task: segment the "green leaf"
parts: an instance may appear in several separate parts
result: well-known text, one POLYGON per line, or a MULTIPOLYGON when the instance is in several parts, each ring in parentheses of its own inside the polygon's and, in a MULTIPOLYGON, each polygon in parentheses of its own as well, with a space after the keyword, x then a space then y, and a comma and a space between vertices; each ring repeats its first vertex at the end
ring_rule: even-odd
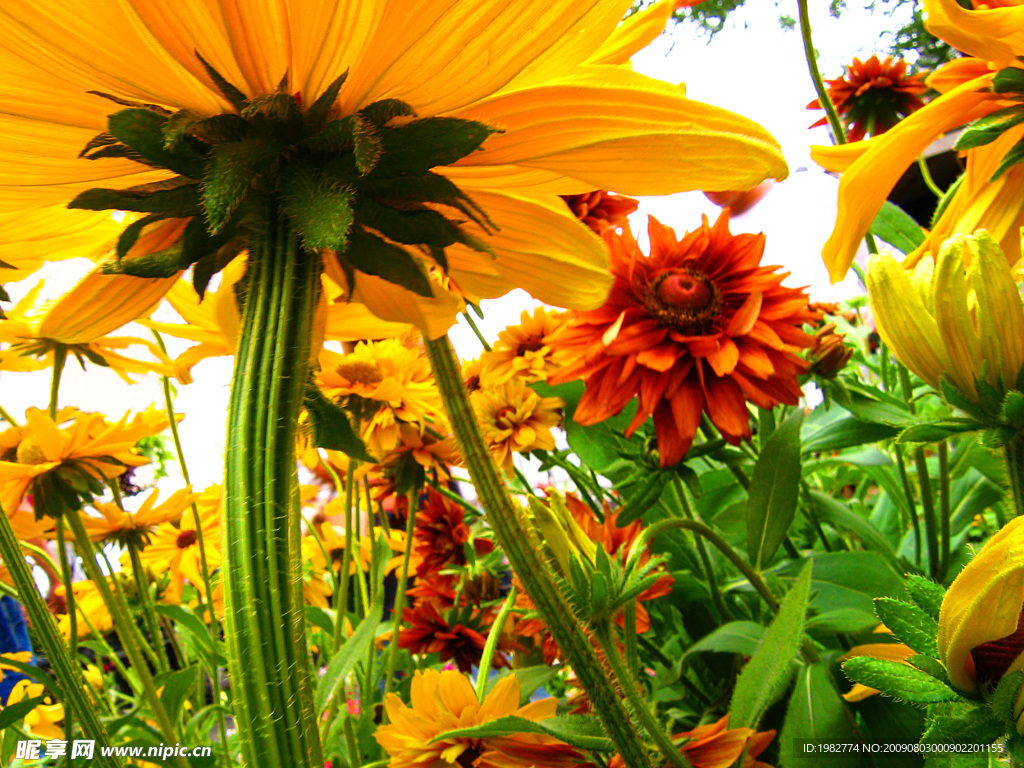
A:
MULTIPOLYGON (((379 613, 383 598, 383 590, 380 590, 370 611, 331 659, 325 672, 316 685, 315 696, 315 711, 319 717, 323 714, 331 700, 342 688, 345 679, 355 666, 365 655, 367 650, 374 641, 379 622, 379 613)), ((343 621, 340 614, 336 620, 343 621)))
POLYGON ((996 140, 1006 131, 1024 121, 1024 106, 1016 105, 995 111, 973 122, 961 133, 956 142, 955 147, 956 151, 963 151, 986 145, 996 140))
POLYGON ((937 622, 939 617, 941 606, 946 594, 945 590, 942 586, 927 578, 917 575, 909 575, 906 579, 906 590, 912 601, 928 615, 937 622))
POLYGON ((972 419, 947 419, 930 423, 914 425, 903 430, 897 437, 897 442, 901 443, 916 442, 936 442, 946 440, 965 433, 983 429, 984 425, 972 419))
POLYGON ((470 727, 446 731, 434 737, 430 743, 434 743, 443 739, 480 739, 497 738, 525 733, 549 735, 560 739, 580 749, 611 752, 615 747, 607 736, 598 718, 590 715, 568 715, 537 722, 512 715, 470 727))
POLYGON ((924 234, 920 226, 912 217, 895 204, 887 201, 880 210, 869 228, 869 232, 906 254, 911 252, 924 242, 924 234))
POLYGON ((368 452, 363 442, 354 429, 345 411, 326 398, 311 380, 307 386, 303 404, 309 416, 312 432, 311 442, 316 447, 340 451, 353 458, 372 463, 377 462, 368 452))
POLYGON ((105 210, 117 210, 150 213, 162 213, 180 217, 191 216, 199 213, 198 200, 198 188, 195 182, 180 183, 185 179, 172 180, 173 184, 164 184, 150 191, 141 191, 137 188, 121 190, 95 188, 84 191, 74 198, 67 207, 75 209, 100 211, 105 210))
POLYGON ((427 298, 433 297, 430 280, 406 249, 388 243, 356 226, 350 231, 350 243, 348 251, 344 255, 344 259, 356 269, 367 274, 374 275, 427 298))
MULTIPOLYGON (((851 551, 849 552, 815 553, 810 558, 814 564, 814 573, 811 606, 820 613, 845 608, 851 608, 873 614, 875 597, 905 597, 902 577, 880 554, 870 551, 851 551)), ((786 582, 795 578, 801 567, 800 561, 790 561, 768 571, 786 582)))
POLYGON ((620 508, 616 523, 619 527, 623 527, 637 519, 656 505, 660 499, 667 485, 665 473, 657 471, 648 474, 646 478, 639 483, 639 488, 631 492, 624 505, 620 508))
POLYGON ((163 686, 163 690, 160 695, 161 701, 173 721, 177 721, 183 703, 198 680, 199 666, 194 666, 172 672, 157 684, 163 686))
POLYGON ((282 211, 290 218, 292 226, 301 237, 305 248, 311 251, 327 249, 343 252, 348 248, 348 239, 353 221, 353 208, 354 191, 349 187, 338 184, 313 169, 303 165, 293 165, 287 169, 283 169, 279 180, 282 211))
POLYGON ((1017 67, 1006 67, 998 72, 994 77, 991 87, 993 92, 997 93, 1020 92, 1024 92, 1024 71, 1017 67))
POLYGON ((802 638, 812 576, 812 561, 807 561, 780 606, 779 610, 750 661, 739 675, 729 709, 731 713, 731 727, 756 727, 766 709, 782 695, 792 676, 794 658, 799 650, 802 638))
POLYGON ((810 496, 815 514, 820 521, 828 523, 839 531, 847 531, 857 536, 866 548, 873 550, 884 556, 895 569, 901 569, 896 553, 883 534, 871 522, 850 509, 847 505, 831 496, 812 489, 810 496))
POLYGON ((24 699, 14 704, 9 705, 0 709, 0 732, 19 722, 37 706, 44 702, 45 696, 39 696, 31 698, 24 699))
POLYGON ((878 624, 878 618, 872 613, 865 612, 854 608, 841 608, 814 615, 808 618, 805 628, 809 632, 815 632, 823 634, 849 633, 854 634, 873 628, 878 624))
POLYGON ((2 659, 3 666, 12 668, 29 678, 42 685, 56 697, 60 695, 60 689, 55 679, 43 669, 36 665, 16 660, 8 656, 2 659))
POLYGON ((1024 672, 1018 671, 1003 676, 986 702, 990 712, 1002 722, 1008 723, 1016 721, 1015 713, 1017 697, 1024 677, 1024 672))
POLYGON ((328 634, 328 636, 333 636, 334 624, 331 618, 324 609, 310 605, 306 605, 305 610, 306 622, 313 627, 317 628, 328 634))
POLYGON ((179 631, 187 631, 197 643, 208 652, 213 650, 213 641, 211 637, 209 628, 203 623, 201 619, 189 610, 179 605, 166 605, 158 604, 154 606, 156 612, 172 620, 179 631))
POLYGON ((1005 732, 999 721, 988 711, 972 702, 967 704, 953 703, 930 706, 927 721, 927 728, 922 738, 922 743, 931 744, 988 744, 1003 736, 1005 732))
POLYGON ((938 657, 937 641, 938 625, 936 621, 916 605, 891 598, 877 598, 875 602, 875 609, 879 618, 899 640, 918 653, 933 657, 938 657))
POLYGON ((682 657, 683 661, 689 658, 692 654, 704 652, 735 653, 747 656, 753 656, 764 636, 765 627, 755 622, 747 621, 733 621, 718 627, 714 630, 693 644, 687 649, 682 657))
POLYGON ((801 475, 800 448, 800 431, 804 414, 798 409, 775 429, 766 441, 754 468, 749 487, 746 513, 748 553, 751 562, 758 571, 769 563, 785 537, 795 516, 801 475))
POLYGON ((381 130, 383 153, 381 160, 381 171, 390 175, 395 174, 421 176, 434 167, 451 165, 479 148, 488 137, 502 130, 482 123, 458 118, 444 117, 432 117, 412 121, 400 127, 386 127, 381 130))
POLYGON ((803 667, 796 681, 788 706, 779 740, 780 760, 783 766, 798 765, 799 758, 807 756, 797 749, 800 741, 844 743, 856 742, 851 724, 852 717, 835 687, 829 673, 827 663, 816 662, 803 667))
POLYGON ((546 665, 538 665, 529 667, 518 668, 511 671, 519 679, 520 689, 520 706, 525 705, 530 699, 533 693, 553 679, 559 670, 546 665))
POLYGON ((927 673, 946 684, 951 686, 946 669, 940 661, 930 656, 917 654, 907 658, 907 662, 916 668, 927 673))
POLYGON ((212 158, 203 183, 202 196, 210 232, 215 235, 223 228, 258 176, 270 166, 279 154, 279 148, 263 136, 255 136, 218 145, 213 151, 212 158))
POLYGON ((204 172, 205 159, 189 145, 183 142, 175 146, 173 150, 165 147, 163 130, 168 118, 148 109, 133 108, 118 111, 108 117, 108 133, 154 165, 194 179, 200 178, 204 172))
POLYGON ((1010 148, 989 180, 990 183, 995 181, 1012 167, 1024 161, 1024 139, 1021 139, 1010 148))
POLYGON ((802 450, 806 454, 819 453, 827 453, 868 443, 874 443, 894 437, 899 431, 897 427, 887 424, 868 422, 852 417, 839 419, 814 432, 803 440, 802 450))
POLYGON ((910 703, 925 704, 960 700, 959 695, 948 686, 925 672, 901 663, 869 657, 853 657, 843 664, 844 671, 851 681, 872 687, 893 698, 910 703))

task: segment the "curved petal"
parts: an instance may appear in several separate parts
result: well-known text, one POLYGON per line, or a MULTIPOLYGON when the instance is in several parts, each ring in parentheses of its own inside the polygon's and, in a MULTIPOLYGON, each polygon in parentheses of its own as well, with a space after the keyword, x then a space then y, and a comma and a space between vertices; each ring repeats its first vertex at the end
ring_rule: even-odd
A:
POLYGON ((763 128, 750 120, 723 109, 685 98, 678 89, 617 66, 586 67, 554 84, 493 96, 462 112, 459 116, 500 126, 506 132, 489 138, 482 150, 463 158, 458 165, 518 165, 549 170, 591 185, 629 195, 666 194, 693 189, 710 190, 750 189, 768 177, 783 179, 789 173, 778 144, 763 128))
POLYGON ((845 276, 855 256, 861 240, 867 232, 875 216, 903 172, 931 142, 944 132, 990 112, 1000 105, 987 90, 991 75, 966 83, 939 97, 901 122, 891 130, 871 140, 869 149, 849 166, 840 180, 838 217, 835 227, 823 250, 823 257, 833 282, 837 282, 845 276))
POLYGON ((484 298, 492 298, 503 295, 514 288, 523 288, 536 298, 548 304, 579 309, 594 309, 604 303, 613 279, 608 270, 607 249, 603 242, 573 216, 563 201, 555 196, 534 198, 507 193, 477 191, 472 196, 499 228, 497 233, 489 235, 478 229, 473 233, 485 240, 494 250, 494 257, 457 245, 446 249, 450 275, 463 290, 484 298))
POLYGON ((512 165, 500 166, 450 166, 435 170, 447 177, 472 196, 477 189, 497 189, 530 195, 557 194, 583 194, 593 191, 593 185, 586 182, 569 179, 556 172, 512 165))
POLYGON ((925 0, 926 27, 930 32, 964 53, 1002 64, 1008 64, 1020 53, 1024 53, 1024 6, 1020 6, 966 10, 955 0, 925 0))
POLYGON ((351 300, 361 303, 375 316, 390 323, 416 325, 430 340, 444 335, 455 322, 458 314, 464 305, 462 297, 433 283, 434 297, 429 299, 375 276, 358 273, 351 300))
POLYGON ((625 64, 636 53, 647 46, 663 32, 675 8, 675 0, 662 0, 639 13, 635 14, 626 19, 588 60, 587 64, 625 64))
POLYGON ((13 266, 14 270, 0 268, 0 282, 12 282, 21 279, 40 267, 43 261, 82 257, 97 259, 107 251, 121 228, 108 212, 81 211, 55 206, 33 210, 0 214, 0 229, 4 236, 0 243, 0 261, 13 266))
POLYGON ((327 311, 327 323, 325 337, 329 339, 343 341, 374 340, 400 336, 410 330, 409 324, 386 321, 372 314, 364 304, 343 302, 329 305, 327 311))
POLYGON ((991 73, 991 68, 987 60, 970 57, 955 59, 942 65, 932 72, 926 79, 926 84, 931 88, 941 93, 945 93, 968 81, 991 73))
POLYGON ((874 143, 879 137, 838 145, 812 145, 810 149, 811 158, 828 172, 835 173, 841 173, 845 171, 857 160, 873 148, 874 143))

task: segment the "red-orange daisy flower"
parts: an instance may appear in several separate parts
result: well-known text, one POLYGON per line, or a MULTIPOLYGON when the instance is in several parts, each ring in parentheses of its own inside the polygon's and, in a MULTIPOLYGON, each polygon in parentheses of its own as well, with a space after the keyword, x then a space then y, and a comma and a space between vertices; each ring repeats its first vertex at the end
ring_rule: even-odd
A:
MULTIPOLYGON (((756 759, 767 747, 776 735, 775 731, 758 732, 750 728, 729 728, 729 714, 715 722, 698 726, 692 730, 675 735, 675 740, 686 739, 679 749, 693 768, 731 768, 742 755, 743 758, 739 768, 772 768, 756 759)), ((617 753, 609 761, 608 768, 625 768, 625 762, 617 753)))
MULTIPOLYGON (((436 605, 430 602, 424 602, 414 608, 403 610, 403 621, 410 626, 400 630, 398 643, 400 648, 407 648, 413 653, 439 653, 441 662, 453 660, 461 672, 469 672, 472 667, 479 664, 494 615, 493 611, 468 607, 464 609, 450 612, 447 618, 440 613, 436 605)), ((510 649, 513 645, 504 637, 498 644, 499 651, 492 658, 492 667, 499 668, 510 664, 500 650, 510 649)))
MULTIPOLYGON (((472 532, 464 517, 464 509, 434 489, 428 488, 427 497, 416 516, 414 531, 414 549, 422 559, 416 570, 417 577, 424 578, 437 574, 448 565, 463 566, 467 563, 465 545, 472 540, 472 532)), ((473 542, 477 553, 482 554, 493 550, 493 543, 483 538, 473 542)))
POLYGON ((628 227, 627 216, 637 210, 639 202, 632 198, 614 194, 603 190, 596 190, 588 193, 561 196, 578 219, 600 236, 606 228, 621 229, 628 227))
MULTIPOLYGON (((874 55, 864 63, 855 57, 852 64, 846 67, 844 76, 826 81, 828 94, 841 118, 847 123, 849 141, 856 141, 885 132, 911 113, 924 106, 924 101, 920 98, 929 88, 923 81, 927 73, 907 74, 908 63, 902 59, 894 60, 891 56, 881 61, 874 55)), ((823 109, 818 99, 809 103, 807 109, 823 109)), ((827 117, 823 117, 810 127, 815 127, 827 124, 827 117)))
POLYGON ((704 410, 727 440, 735 445, 751 435, 746 399, 764 408, 797 403, 801 394, 797 378, 808 366, 797 353, 813 344, 813 338, 800 327, 817 319, 803 290, 780 285, 788 274, 760 264, 764 246, 764 235, 730 234, 725 210, 712 228, 705 216, 701 227, 678 240, 673 230, 651 217, 648 223, 652 254, 645 256, 628 230, 621 235, 606 233, 614 282, 609 298, 600 309, 573 313, 569 323, 548 339, 552 346, 576 351, 576 360, 548 380, 555 384, 583 377, 587 386, 573 417, 582 425, 594 424, 620 412, 637 395, 638 411, 626 430, 627 438, 653 414, 662 467, 678 463, 689 449, 704 410))

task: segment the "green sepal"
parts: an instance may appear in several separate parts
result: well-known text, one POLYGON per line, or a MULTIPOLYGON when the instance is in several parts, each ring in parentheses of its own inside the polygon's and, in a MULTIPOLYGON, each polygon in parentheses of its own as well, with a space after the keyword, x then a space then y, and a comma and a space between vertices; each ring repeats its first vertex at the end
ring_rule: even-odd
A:
POLYGON ((1024 671, 1019 670, 1015 672, 1004 675, 999 681, 992 693, 986 698, 986 705, 991 713, 1002 722, 1007 724, 1007 730, 1013 730, 1015 726, 1014 710, 1018 693, 1024 679, 1024 671))
POLYGON ((588 575, 579 559, 570 552, 567 557, 568 571, 568 582, 566 583, 568 595, 574 608, 583 615, 587 616, 591 614, 590 599, 591 593, 588 575))
POLYGON ((937 622, 940 614, 941 606, 946 594, 944 587, 929 579, 918 575, 908 575, 905 581, 905 588, 912 601, 929 616, 937 622))
POLYGON ((422 207, 405 210, 390 207, 360 195, 354 202, 356 218, 362 224, 380 232, 394 242, 411 245, 424 245, 430 248, 442 249, 456 243, 461 243, 475 250, 493 253, 488 245, 466 233, 438 212, 422 207))
POLYGON ((926 728, 921 740, 924 744, 988 744, 1003 736, 1006 732, 1001 723, 984 708, 977 705, 973 703, 953 703, 932 705, 928 709, 926 728))
POLYGON ((439 117, 417 119, 399 127, 385 127, 381 131, 384 153, 379 167, 382 173, 420 176, 427 173, 433 167, 450 165, 479 149, 486 139, 502 130, 479 122, 457 118, 439 117))
POLYGON ((237 238, 214 251, 202 256, 194 262, 192 277, 193 287, 201 302, 205 296, 205 292, 209 282, 213 275, 219 272, 239 254, 245 247, 244 238, 237 238))
POLYGON ((412 203, 432 203, 445 205, 461 212, 488 232, 494 232, 498 229, 482 208, 446 177, 430 172, 417 177, 366 178, 360 188, 363 193, 385 204, 400 205, 412 203))
POLYGON ((210 232, 214 234, 218 233, 244 198, 255 178, 269 167, 279 157, 279 147, 264 137, 258 136, 218 145, 213 151, 212 158, 203 185, 203 200, 210 232))
POLYGON ((303 404, 309 417, 312 444, 316 447, 340 451, 352 458, 371 463, 378 462, 367 450, 365 445, 354 428, 345 411, 326 398, 311 379, 307 385, 303 404))
POLYGON ((375 168, 381 157, 382 151, 382 141, 377 129, 370 121, 358 114, 352 117, 351 126, 355 163, 361 175, 367 175, 375 168))
POLYGON ((264 125, 280 141, 286 143, 298 136, 303 135, 305 123, 302 111, 294 97, 286 93, 277 92, 254 97, 240 112, 242 118, 254 125, 259 133, 264 125))
POLYGON ((347 250, 349 233, 352 227, 353 215, 352 205, 354 194, 353 189, 335 183, 316 170, 304 165, 293 165, 283 169, 279 182, 282 211, 287 215, 294 230, 300 235, 304 247, 309 250, 328 249, 343 252, 347 250))
POLYGON ((898 249, 904 253, 910 253, 924 241, 924 235, 921 228, 914 219, 901 208, 887 200, 870 225, 869 232, 898 249))
POLYGON ((989 144, 997 139, 1006 131, 1024 121, 1024 106, 1019 104, 998 110, 971 123, 958 138, 955 145, 956 151, 962 151, 989 144))
POLYGON ((411 105, 398 99, 384 99, 373 103, 359 111, 361 115, 378 127, 382 127, 395 117, 404 116, 416 116, 415 111, 411 105))
POLYGON ((1006 396, 1003 402, 1002 413, 1004 421, 1013 429, 1019 431, 1024 430, 1024 394, 1016 390, 1011 390, 1006 396))
POLYGON ((595 617, 603 613, 609 605, 610 591, 608 580, 604 574, 598 570, 592 573, 590 585, 590 610, 595 617))
POLYGON ((236 141, 254 136, 255 132, 250 124, 237 115, 231 114, 220 114, 204 118, 190 125, 189 133, 205 143, 214 146, 222 143, 236 141))
POLYGON ((900 432, 895 440, 899 443, 924 442, 928 443, 942 441, 969 432, 985 428, 985 425, 972 419, 953 418, 922 424, 918 424, 908 427, 900 432))
POLYGON ((247 96, 229 82, 200 55, 198 51, 194 51, 195 55, 202 65, 216 87, 235 109, 240 112, 248 102, 247 96))
POLYGON ((939 657, 936 641, 938 626, 936 621, 916 605, 892 598, 883 597, 874 599, 875 612, 877 616, 894 635, 902 642, 918 653, 933 657, 939 657))
POLYGON ((184 257, 189 263, 196 265, 193 274, 193 284, 202 300, 209 278, 215 273, 219 271, 239 253, 247 247, 246 237, 234 234, 234 227, 229 225, 221 232, 215 235, 210 234, 203 220, 197 216, 187 226, 182 238, 184 257))
POLYGON ((173 276, 191 265, 193 261, 189 259, 184 247, 183 237, 170 246, 160 251, 140 255, 130 259, 123 258, 103 263, 101 267, 103 274, 126 275, 149 278, 164 278, 173 276))
POLYGON ((923 671, 901 663, 882 659, 862 656, 849 659, 843 665, 843 670, 851 681, 877 689, 887 696, 910 703, 925 704, 960 700, 960 696, 950 687, 923 671))
POLYGON ((386 242, 356 226, 351 229, 349 247, 342 259, 356 269, 367 274, 374 275, 405 288, 421 296, 432 299, 433 295, 429 279, 409 253, 404 249, 386 242))
POLYGON ((947 671, 941 662, 932 656, 919 654, 908 657, 907 662, 917 669, 925 672, 940 681, 952 687, 947 671))
POLYGON ((168 118, 147 109, 132 108, 119 111, 108 117, 108 132, 120 142, 133 150, 154 165, 188 177, 197 179, 201 177, 205 166, 205 158, 186 142, 181 142, 171 150, 165 147, 163 130, 168 118))
POLYGON ((996 93, 1024 92, 1024 70, 1016 67, 1006 67, 998 72, 994 77, 991 86, 991 90, 996 93))
POLYGON ((148 225, 167 217, 163 214, 153 214, 137 220, 128 225, 120 234, 116 245, 115 252, 118 259, 123 258, 136 243, 142 231, 148 225))
POLYGON ((348 76, 348 69, 333 81, 328 86, 313 103, 305 114, 306 125, 314 133, 322 129, 328 118, 342 87, 348 76))
POLYGON ((940 392, 947 403, 967 413, 977 419, 982 420, 986 418, 986 414, 982 411, 978 405, 969 400, 954 386, 950 382, 946 376, 939 376, 940 392))
POLYGON ((146 213, 159 213, 179 217, 193 216, 199 213, 198 187, 196 183, 180 177, 171 180, 133 187, 122 190, 95 188, 81 192, 68 204, 67 208, 97 211, 116 210, 146 213))
POLYGON ((1012 167, 1024 161, 1024 138, 1017 142, 1007 151, 999 165, 989 179, 989 182, 994 182, 1012 167))

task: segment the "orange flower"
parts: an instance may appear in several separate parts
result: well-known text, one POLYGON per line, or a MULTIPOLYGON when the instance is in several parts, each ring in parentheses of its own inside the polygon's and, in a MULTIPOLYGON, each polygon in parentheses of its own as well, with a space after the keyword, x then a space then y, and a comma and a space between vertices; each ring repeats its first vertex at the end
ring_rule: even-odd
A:
MULTIPOLYGON (((730 768, 742 754, 744 756, 739 768, 772 768, 766 764, 755 759, 768 747, 775 735, 776 731, 758 732, 750 728, 728 729, 729 714, 714 723, 698 726, 692 730, 676 735, 676 740, 683 738, 688 739, 679 749, 693 768, 730 768)), ((627 768, 620 755, 615 755, 608 763, 608 768, 627 768)))
POLYGON ((597 190, 589 193, 561 196, 578 219, 599 235, 607 228, 622 229, 628 226, 627 217, 638 209, 639 202, 632 198, 614 194, 603 190, 597 190))
MULTIPOLYGON (((471 606, 449 609, 443 616, 434 602, 423 602, 414 608, 406 608, 401 619, 410 626, 400 630, 398 645, 414 653, 425 654, 438 653, 442 663, 453 660, 461 672, 469 672, 473 666, 479 665, 488 634, 494 619, 494 611, 488 609, 482 610, 471 606)), ((510 664, 501 652, 496 652, 492 659, 492 667, 499 668, 510 664)), ((499 649, 511 649, 511 644, 504 637, 498 644, 499 649)))
POLYGON ((803 290, 780 286, 787 274, 760 265, 765 236, 728 233, 728 212, 724 212, 712 228, 705 217, 701 227, 678 241, 673 230, 650 217, 651 256, 644 256, 629 231, 620 236, 607 233, 615 282, 608 300, 599 310, 574 313, 568 325, 548 339, 552 347, 573 350, 577 359, 548 380, 552 385, 583 377, 587 386, 574 417, 579 424, 592 425, 622 411, 635 395, 640 397, 636 415, 625 431, 628 437, 653 414, 662 467, 679 462, 691 445, 704 410, 728 441, 735 444, 751 436, 746 399, 764 408, 797 403, 802 394, 796 377, 808 367, 797 353, 815 342, 800 326, 817 319, 803 290))
POLYGON ((432 488, 427 488, 427 497, 416 516, 414 532, 414 550, 422 559, 415 571, 419 578, 434 578, 447 566, 463 566, 467 563, 465 545, 472 541, 477 553, 482 554, 493 550, 493 542, 480 538, 473 541, 472 531, 465 521, 463 508, 432 488))
MULTIPOLYGON (((852 64, 847 66, 843 77, 826 81, 828 94, 841 118, 847 122, 850 142, 860 141, 867 135, 877 135, 885 132, 909 114, 925 105, 920 96, 929 89, 924 82, 925 72, 907 76, 907 62, 901 59, 894 61, 891 56, 881 61, 874 55, 864 63, 855 57, 852 64)), ((808 104, 807 109, 823 109, 818 99, 808 104)), ((810 127, 815 127, 827 124, 827 117, 823 117, 810 127)))

